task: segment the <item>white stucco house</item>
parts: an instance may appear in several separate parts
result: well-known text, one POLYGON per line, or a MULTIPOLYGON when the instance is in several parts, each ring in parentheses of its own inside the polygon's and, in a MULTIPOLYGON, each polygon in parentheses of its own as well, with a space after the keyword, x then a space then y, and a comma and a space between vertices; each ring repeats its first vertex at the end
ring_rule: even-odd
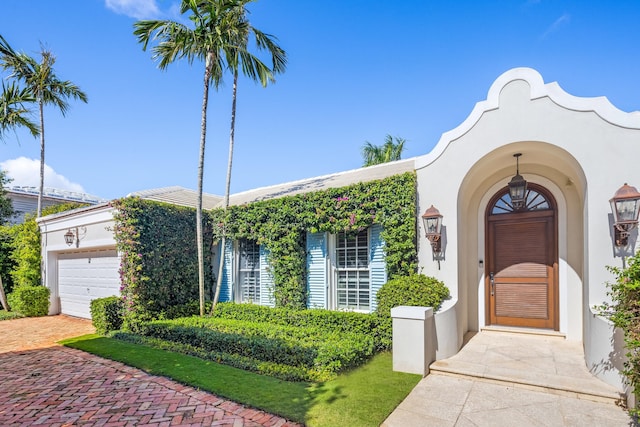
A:
MULTIPOLYGON (((621 361, 622 338, 593 308, 607 300, 606 282, 613 279, 606 266, 623 266, 623 257, 635 253, 637 233, 632 233, 626 246, 616 246, 610 200, 622 185, 640 186, 640 112, 626 113, 615 108, 606 98, 579 98, 566 93, 557 83, 545 83, 539 73, 530 68, 516 68, 503 73, 490 87, 486 100, 477 103, 467 118, 456 128, 444 133, 432 152, 415 158, 239 193, 231 197, 232 205, 381 178, 413 170, 417 176, 417 199, 418 259, 421 272, 444 281, 453 295, 435 316, 438 359, 450 357, 460 349, 465 333, 491 326, 541 329, 583 343, 586 362, 593 373, 612 385, 622 388, 621 361), (435 255, 426 236, 421 216, 433 205, 442 214, 441 253, 435 255), (523 204, 515 206, 508 193, 508 183, 518 172, 529 185, 523 204)), ((44 284, 51 289, 52 311, 87 317, 89 299, 119 292, 118 259, 112 234, 112 209, 107 203, 78 211, 42 218, 39 222, 43 234, 44 284), (72 247, 66 244, 63 236, 70 231, 76 236, 72 247)), ((379 239, 374 226, 352 245, 366 247, 370 255, 365 282, 358 284, 360 294, 373 301, 378 282, 386 280, 377 258, 379 239)), ((340 290, 330 286, 310 287, 309 305, 340 309, 340 290)), ((247 288, 227 282, 225 299, 242 300, 244 292, 255 297, 262 285, 252 280, 247 288)), ((335 250, 335 236, 319 236, 312 246, 323 254, 335 250)), ((249 270, 261 262, 260 248, 246 249, 249 270)), ((253 302, 271 303, 263 294, 253 302)), ((218 206, 220 200, 212 195, 210 207, 218 206)), ((238 271, 237 278, 256 277, 244 272, 238 271)), ((320 267, 316 273, 330 281, 320 267)), ((328 255, 326 265, 336 258, 328 255)), ((373 306, 363 302, 364 310, 373 306)))

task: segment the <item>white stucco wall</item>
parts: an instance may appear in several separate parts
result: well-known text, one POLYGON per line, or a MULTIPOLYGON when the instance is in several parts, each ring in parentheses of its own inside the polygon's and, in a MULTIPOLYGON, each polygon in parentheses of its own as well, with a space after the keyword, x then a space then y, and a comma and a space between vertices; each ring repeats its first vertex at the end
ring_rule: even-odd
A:
POLYGON ((60 314, 60 303, 58 291, 57 274, 58 257, 62 254, 70 254, 76 252, 95 250, 114 249, 116 244, 112 230, 114 225, 113 214, 113 208, 107 204, 94 206, 47 216, 37 220, 40 228, 42 239, 42 279, 43 285, 48 287, 51 292, 49 314, 60 314), (77 232, 79 237, 72 245, 67 245, 63 235, 70 230, 77 232))
MULTIPOLYGON (((486 101, 478 103, 468 118, 457 128, 444 134, 432 153, 416 159, 419 198, 418 209, 421 214, 432 204, 442 212, 445 231, 445 258, 438 263, 434 260, 419 222, 419 257, 421 270, 442 280, 451 288, 452 300, 435 318, 437 330, 447 336, 446 342, 457 341, 460 346, 464 332, 481 328, 485 323, 484 294, 484 215, 490 198, 505 185, 515 173, 514 153, 520 152, 520 172, 526 180, 542 185, 552 193, 558 206, 559 296, 559 329, 568 339, 583 341, 587 366, 610 383, 620 386, 620 374, 614 369, 604 370, 602 365, 619 366, 619 360, 612 356, 620 353, 613 343, 611 329, 605 320, 592 313, 590 308, 607 300, 605 283, 612 278, 606 265, 621 265, 621 257, 615 257, 610 222, 609 200, 623 183, 640 186, 640 170, 634 166, 640 156, 640 114, 620 112, 604 98, 578 98, 566 93, 555 83, 545 85, 538 73, 530 69, 514 69, 500 76, 491 87, 486 101)), ((452 348, 437 357, 449 357, 452 348)))

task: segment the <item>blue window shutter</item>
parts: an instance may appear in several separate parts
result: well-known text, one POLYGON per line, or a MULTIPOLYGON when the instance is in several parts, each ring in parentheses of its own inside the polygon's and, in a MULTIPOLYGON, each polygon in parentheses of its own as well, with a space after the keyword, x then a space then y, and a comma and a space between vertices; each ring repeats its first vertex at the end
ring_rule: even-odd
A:
POLYGON ((387 275, 384 248, 385 244, 380 235, 382 228, 379 224, 375 224, 370 227, 370 291, 371 311, 375 311, 377 304, 376 296, 378 291, 387 281, 387 275))
POLYGON ((327 308, 326 293, 326 289, 328 281, 327 268, 327 237, 325 233, 307 233, 307 277, 308 297, 307 306, 310 308, 327 308))
POLYGON ((269 251, 264 245, 260 245, 260 305, 275 306, 275 300, 273 295, 274 285, 273 278, 269 270, 268 259, 269 251))
POLYGON ((233 301, 233 292, 232 294, 234 276, 233 273, 234 259, 233 240, 226 240, 225 243, 223 261, 224 262, 219 300, 221 302, 226 302, 233 301))

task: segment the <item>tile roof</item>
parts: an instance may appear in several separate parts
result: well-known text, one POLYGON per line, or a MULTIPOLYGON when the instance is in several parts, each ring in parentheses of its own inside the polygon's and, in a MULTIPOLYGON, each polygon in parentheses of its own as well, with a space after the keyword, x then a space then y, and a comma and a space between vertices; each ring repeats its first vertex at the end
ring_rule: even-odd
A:
POLYGON ((385 178, 391 176, 415 170, 415 157, 410 159, 402 160, 336 173, 265 187, 250 190, 230 195, 230 205, 241 205, 263 200, 271 199, 298 194, 318 191, 330 188, 338 188, 361 182, 366 182, 385 178))
MULTIPOLYGON (((197 192, 193 190, 188 189, 178 186, 171 186, 162 188, 152 189, 134 192, 129 194, 128 196, 136 196, 146 200, 150 200, 195 208, 197 203, 197 192)), ((203 193, 203 209, 208 210, 215 208, 218 205, 222 203, 223 198, 219 196, 203 193)))

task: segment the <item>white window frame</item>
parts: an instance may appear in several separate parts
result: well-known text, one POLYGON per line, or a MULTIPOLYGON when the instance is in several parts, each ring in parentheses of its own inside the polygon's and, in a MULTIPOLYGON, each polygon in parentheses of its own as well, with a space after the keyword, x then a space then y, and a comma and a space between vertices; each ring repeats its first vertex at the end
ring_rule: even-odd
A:
POLYGON ((234 300, 238 303, 249 303, 260 304, 261 291, 260 276, 260 246, 255 241, 247 239, 242 239, 236 242, 235 253, 236 253, 235 274, 236 279, 234 285, 234 300), (255 251, 251 255, 256 258, 252 266, 248 266, 245 262, 247 257, 243 257, 243 245, 250 243, 255 247, 255 251), (243 281, 246 278, 255 280, 247 286, 243 281))
POLYGON ((356 264, 350 267, 342 267, 338 265, 338 240, 339 234, 333 234, 329 235, 329 259, 331 267, 331 275, 328 290, 328 303, 330 308, 334 310, 338 310, 364 312, 369 313, 372 304, 371 297, 371 271, 370 266, 371 262, 370 255, 371 236, 369 227, 366 232, 366 243, 365 247, 357 246, 357 239, 355 248, 356 252, 355 256, 356 264), (361 289, 359 278, 356 278, 356 288, 351 290, 355 295, 355 304, 349 304, 349 290, 347 287, 347 304, 340 306, 339 290, 339 282, 340 272, 353 273, 356 277, 363 273, 367 275, 367 282, 366 289, 361 289), (358 249, 366 251, 366 267, 358 266, 357 262, 358 258, 357 253, 358 249), (361 294, 363 291, 367 293, 368 302, 367 306, 361 305, 361 294))

